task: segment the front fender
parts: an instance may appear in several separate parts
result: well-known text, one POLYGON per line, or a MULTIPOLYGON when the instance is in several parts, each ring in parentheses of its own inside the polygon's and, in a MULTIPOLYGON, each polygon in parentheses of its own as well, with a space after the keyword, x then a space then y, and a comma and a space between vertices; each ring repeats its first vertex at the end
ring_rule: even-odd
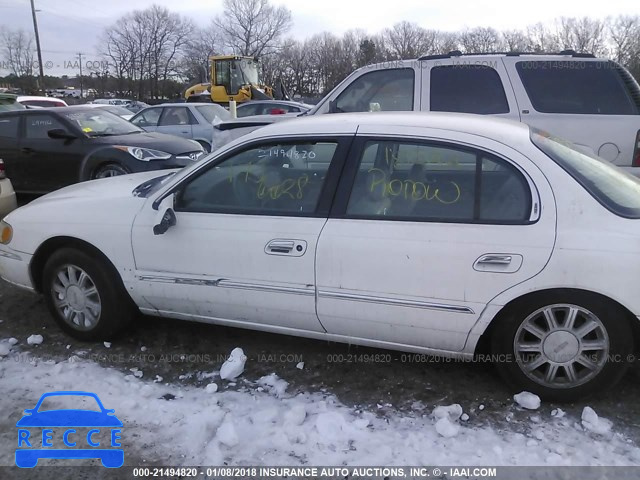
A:
POLYGON ((131 162, 131 156, 127 153, 111 145, 104 145, 93 150, 84 157, 79 168, 79 182, 90 180, 93 172, 101 165, 108 163, 112 163, 116 162, 128 167, 131 162))

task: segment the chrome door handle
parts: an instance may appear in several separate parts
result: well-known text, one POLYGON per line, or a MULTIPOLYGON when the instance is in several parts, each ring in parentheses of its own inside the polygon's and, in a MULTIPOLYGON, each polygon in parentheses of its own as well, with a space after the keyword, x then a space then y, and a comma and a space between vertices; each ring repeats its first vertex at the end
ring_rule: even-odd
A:
POLYGON ((267 250, 273 253, 282 253, 284 254, 292 252, 295 246, 295 242, 291 240, 292 241, 286 240, 271 240, 267 246, 267 250))
POLYGON ((482 265, 509 265, 512 260, 512 255, 485 255, 478 259, 476 263, 482 265))
POLYGON ((301 257, 306 253, 307 247, 307 243, 305 240, 289 239, 273 239, 268 242, 265 247, 265 253, 271 255, 283 255, 297 257, 301 257))

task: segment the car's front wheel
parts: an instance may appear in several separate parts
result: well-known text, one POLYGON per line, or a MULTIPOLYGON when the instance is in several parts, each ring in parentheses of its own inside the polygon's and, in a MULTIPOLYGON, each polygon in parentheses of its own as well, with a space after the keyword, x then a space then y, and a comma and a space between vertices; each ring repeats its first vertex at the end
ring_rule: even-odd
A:
POLYGON ((117 163, 110 163, 99 167, 93 172, 92 179, 97 179, 123 175, 131 173, 129 169, 124 166, 117 163))
POLYGON ((113 267, 105 261, 94 258, 81 250, 66 248, 54 252, 46 263, 43 274, 43 291, 47 305, 59 326, 68 334, 81 340, 105 340, 115 335, 131 320, 134 311, 132 303, 113 267))
POLYGON ((591 394, 611 388, 621 378, 629 364, 628 357, 633 351, 632 333, 626 312, 617 305, 601 297, 584 293, 573 293, 566 295, 560 293, 524 303, 499 320, 492 333, 492 347, 495 362, 503 378, 515 389, 533 392, 548 400, 557 401, 575 401, 591 394))

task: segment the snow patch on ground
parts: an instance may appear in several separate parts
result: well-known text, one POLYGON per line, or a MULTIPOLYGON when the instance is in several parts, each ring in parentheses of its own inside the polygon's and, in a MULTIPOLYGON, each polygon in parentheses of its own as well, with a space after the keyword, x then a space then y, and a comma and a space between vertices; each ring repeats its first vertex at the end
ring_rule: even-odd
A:
MULTIPOLYGON (((637 465, 640 461, 640 449, 621 434, 614 431, 608 422, 586 409, 582 419, 541 416, 540 422, 501 425, 495 428, 469 420, 460 424, 462 408, 456 404, 447 406, 427 405, 432 411, 418 409, 403 413, 392 408, 370 412, 343 405, 333 396, 321 393, 299 393, 287 391, 287 382, 274 374, 263 377, 255 383, 249 379, 243 381, 238 391, 226 390, 213 394, 202 387, 155 383, 159 379, 153 371, 141 378, 83 360, 77 356, 61 362, 26 361, 12 351, 0 361, 0 411, 6 412, 0 419, 0 465, 13 465, 17 422, 24 408, 33 408, 42 393, 57 390, 83 390, 97 393, 106 407, 115 409, 115 414, 123 423, 122 439, 125 450, 125 462, 145 462, 170 465, 391 465, 637 465)), ((503 410, 487 411, 491 414, 504 414, 503 410)))
POLYGON ((27 339, 27 343, 30 345, 37 345, 42 343, 43 341, 43 336, 38 334, 32 334, 34 335, 30 335, 27 339))
POLYGON ((243 373, 245 364, 247 358, 241 348, 234 348, 229 357, 223 364, 220 370, 220 377, 224 380, 232 381, 243 373))
POLYGON ((531 410, 536 410, 540 407, 541 403, 541 399, 536 395, 529 392, 524 391, 513 396, 515 402, 523 408, 531 410))
POLYGON ((590 407, 586 405, 583 410, 581 418, 583 427, 588 430, 597 434, 604 435, 608 434, 611 430, 612 426, 612 422, 609 420, 604 418, 600 418, 594 410, 590 407))

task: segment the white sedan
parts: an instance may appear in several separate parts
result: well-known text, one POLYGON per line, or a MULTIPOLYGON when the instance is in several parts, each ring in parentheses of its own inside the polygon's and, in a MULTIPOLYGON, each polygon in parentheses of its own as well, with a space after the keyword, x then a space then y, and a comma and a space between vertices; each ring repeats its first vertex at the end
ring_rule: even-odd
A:
POLYGON ((205 160, 174 173, 149 172, 74 185, 42 197, 8 215, 0 226, 0 275, 9 282, 42 293, 56 321, 67 333, 84 340, 108 339, 122 329, 138 309, 147 314, 463 359, 486 353, 513 388, 532 391, 548 399, 570 400, 611 387, 622 377, 631 357, 640 316, 640 181, 554 137, 520 123, 459 114, 381 113, 302 118, 265 127, 234 141, 205 160))

